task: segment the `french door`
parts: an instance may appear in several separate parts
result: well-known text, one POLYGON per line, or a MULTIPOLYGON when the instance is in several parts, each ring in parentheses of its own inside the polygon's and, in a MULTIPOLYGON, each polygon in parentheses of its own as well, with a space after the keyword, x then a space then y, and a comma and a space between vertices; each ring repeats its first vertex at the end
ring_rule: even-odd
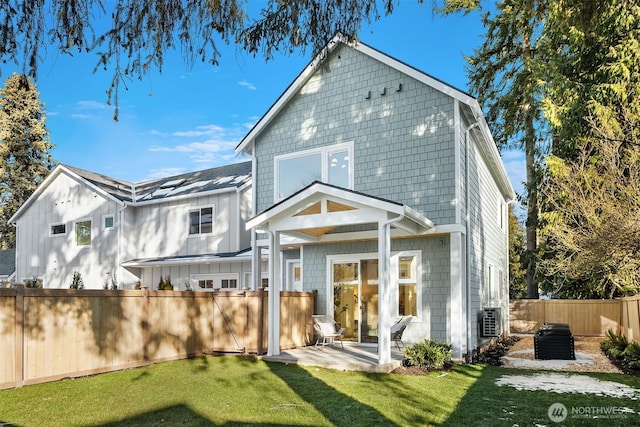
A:
POLYGON ((344 339, 356 342, 377 342, 378 336, 378 259, 361 259, 347 262, 343 261, 332 263, 333 299, 334 307, 334 318, 341 326, 345 328, 344 339))

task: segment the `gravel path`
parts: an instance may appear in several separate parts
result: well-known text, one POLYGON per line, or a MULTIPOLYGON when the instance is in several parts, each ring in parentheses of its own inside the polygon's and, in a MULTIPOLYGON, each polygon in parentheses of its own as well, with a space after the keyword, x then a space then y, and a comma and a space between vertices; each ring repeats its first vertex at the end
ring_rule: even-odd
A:
POLYGON ((602 352, 600 348, 600 342, 604 339, 601 337, 590 337, 574 336, 574 343, 576 360, 536 360, 534 357, 534 347, 533 336, 521 336, 521 339, 510 348, 506 355, 501 358, 504 364, 503 366, 509 368, 532 369, 544 369, 571 372, 599 372, 620 373, 620 370, 613 364, 609 360, 602 352))

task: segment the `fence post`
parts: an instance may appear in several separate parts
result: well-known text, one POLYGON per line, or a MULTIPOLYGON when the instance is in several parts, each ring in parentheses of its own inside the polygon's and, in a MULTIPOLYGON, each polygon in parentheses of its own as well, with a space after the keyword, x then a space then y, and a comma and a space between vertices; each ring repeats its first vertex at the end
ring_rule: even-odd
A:
POLYGON ((150 338, 149 325, 149 288, 145 286, 142 287, 143 294, 141 327, 142 327, 143 353, 143 360, 148 363, 149 360, 149 342, 150 338))
POLYGON ((22 387, 24 384, 24 284, 16 284, 15 287, 16 291, 15 310, 15 373, 16 387, 22 387))
POLYGON ((263 344, 264 322, 264 288, 261 286, 258 290, 259 301, 258 304, 258 316, 257 335, 258 333, 257 340, 257 354, 262 356, 263 352, 263 344))

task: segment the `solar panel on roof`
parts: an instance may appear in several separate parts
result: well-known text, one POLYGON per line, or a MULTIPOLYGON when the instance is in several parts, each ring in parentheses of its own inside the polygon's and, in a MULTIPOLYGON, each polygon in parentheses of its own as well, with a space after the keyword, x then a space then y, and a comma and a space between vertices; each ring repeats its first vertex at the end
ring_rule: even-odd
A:
POLYGON ((160 188, 172 188, 180 185, 185 182, 185 179, 175 179, 177 180, 173 180, 165 182, 160 185, 160 188))

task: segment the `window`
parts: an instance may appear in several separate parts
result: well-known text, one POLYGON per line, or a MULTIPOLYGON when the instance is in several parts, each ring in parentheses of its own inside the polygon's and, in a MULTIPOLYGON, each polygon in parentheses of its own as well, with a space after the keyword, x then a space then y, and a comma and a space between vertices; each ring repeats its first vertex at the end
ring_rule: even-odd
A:
POLYGON ((105 215, 103 218, 103 226, 105 230, 109 230, 114 228, 114 216, 112 215, 105 215))
POLYGON ((417 305, 418 307, 416 272, 416 256, 400 256, 398 259, 398 316, 417 316, 417 305))
POLYGON ((275 197, 276 201, 284 199, 304 187, 315 181, 319 181, 349 189, 353 188, 353 143, 339 144, 301 152, 279 156, 275 157, 275 197))
POLYGON ((52 224, 50 230, 50 235, 53 236, 65 235, 66 233, 66 224, 52 224))
POLYGON ((90 219, 86 220, 79 221, 75 223, 75 227, 76 245, 79 246, 87 246, 91 245, 91 231, 92 221, 90 219))
POLYGON ((213 207, 205 207, 189 211, 189 235, 207 234, 212 233, 213 229, 213 207))
POLYGON ((238 290, 239 274, 235 273, 225 273, 223 274, 209 274, 192 276, 192 281, 195 282, 195 289, 201 291, 209 291, 221 289, 224 290, 238 290))

